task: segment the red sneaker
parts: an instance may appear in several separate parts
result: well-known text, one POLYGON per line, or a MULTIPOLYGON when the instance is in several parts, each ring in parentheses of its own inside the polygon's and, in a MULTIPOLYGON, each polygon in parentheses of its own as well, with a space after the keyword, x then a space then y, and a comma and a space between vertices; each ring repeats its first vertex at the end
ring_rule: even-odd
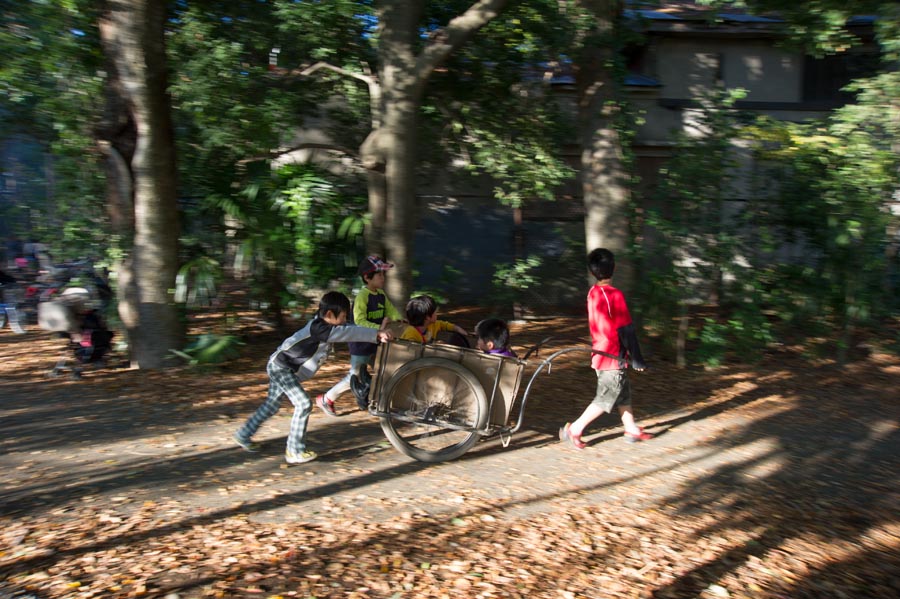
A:
POLYGON ((321 409, 328 415, 334 417, 338 416, 334 408, 334 401, 328 398, 323 394, 316 396, 315 401, 316 405, 321 409))
POLYGON ((566 423, 559 431, 559 435, 560 441, 567 443, 577 450, 582 450, 586 447, 586 443, 582 441, 581 437, 573 435, 570 430, 571 423, 566 423))
POLYGON ((655 437, 653 434, 645 432, 643 428, 639 428, 639 432, 636 434, 625 432, 624 436, 627 442, 631 443, 635 443, 649 440, 655 437))

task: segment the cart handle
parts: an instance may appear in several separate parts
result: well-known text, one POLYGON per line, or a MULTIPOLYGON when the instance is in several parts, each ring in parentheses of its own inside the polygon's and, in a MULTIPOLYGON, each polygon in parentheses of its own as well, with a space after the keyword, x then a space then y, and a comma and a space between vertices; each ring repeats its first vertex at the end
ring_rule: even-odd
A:
POLYGON ((529 348, 521 360, 526 361, 533 352, 536 356, 539 351, 539 348, 554 338, 552 336, 548 336, 536 344, 529 348))
MULTIPOLYGON (((532 386, 539 373, 555 359, 561 355, 575 351, 586 352, 600 355, 622 361, 628 366, 632 366, 630 360, 609 353, 594 349, 589 346, 575 346, 560 349, 541 362, 531 377, 524 392, 517 422, 515 426, 506 432, 511 435, 518 431, 522 426, 524 419, 524 414, 528 396, 532 386)), ((546 341, 545 339, 541 344, 546 341)))

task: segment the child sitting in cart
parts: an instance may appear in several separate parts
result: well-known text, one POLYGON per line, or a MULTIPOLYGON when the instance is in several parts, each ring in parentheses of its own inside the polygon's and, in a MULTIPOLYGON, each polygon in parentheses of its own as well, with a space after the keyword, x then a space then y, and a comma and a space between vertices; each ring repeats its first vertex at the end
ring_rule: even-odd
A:
POLYGON ((427 344, 436 341, 440 332, 451 332, 462 337, 459 342, 451 344, 468 347, 468 333, 462 328, 447 321, 437 320, 437 304, 431 296, 425 295, 420 295, 409 300, 406 306, 406 314, 409 325, 401 335, 401 339, 427 344))
POLYGON ((476 339, 476 347, 485 353, 499 356, 517 358, 516 354, 509 346, 509 329, 507 324, 504 320, 497 318, 488 318, 481 321, 477 324, 475 329, 476 339))

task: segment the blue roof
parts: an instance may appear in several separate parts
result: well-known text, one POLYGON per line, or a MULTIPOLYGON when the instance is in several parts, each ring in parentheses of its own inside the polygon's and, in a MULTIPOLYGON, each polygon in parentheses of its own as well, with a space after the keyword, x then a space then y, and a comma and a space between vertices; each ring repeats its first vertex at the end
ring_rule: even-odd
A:
MULTIPOLYGON (((623 14, 628 18, 641 18, 649 20, 664 21, 673 21, 698 20, 708 18, 700 13, 684 14, 674 14, 657 10, 637 9, 626 9, 623 14)), ((716 18, 726 21, 749 23, 777 23, 784 22, 780 19, 753 15, 745 13, 730 13, 716 13, 716 18)))
POLYGON ((873 24, 877 19, 877 17, 873 15, 860 15, 849 18, 847 22, 848 25, 869 25, 873 24))
POLYGON ((628 73, 625 78, 624 84, 628 86, 647 87, 660 87, 662 84, 655 78, 640 74, 628 73))
POLYGON ((735 13, 719 13, 715 16, 724 20, 729 21, 751 23, 780 23, 784 21, 782 19, 772 18, 747 14, 735 13))
POLYGON ((627 18, 639 17, 654 20, 680 20, 680 18, 660 11, 639 9, 638 10, 632 9, 625 9, 624 14, 627 18))

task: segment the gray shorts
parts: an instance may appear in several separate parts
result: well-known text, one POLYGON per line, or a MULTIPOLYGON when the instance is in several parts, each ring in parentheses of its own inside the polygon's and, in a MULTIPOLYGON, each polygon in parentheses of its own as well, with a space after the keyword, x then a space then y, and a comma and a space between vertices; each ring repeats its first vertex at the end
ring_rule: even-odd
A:
POLYGON ((612 412, 613 408, 631 406, 631 389, 629 380, 625 368, 617 370, 596 370, 597 378, 597 388, 592 404, 607 412, 612 412))

